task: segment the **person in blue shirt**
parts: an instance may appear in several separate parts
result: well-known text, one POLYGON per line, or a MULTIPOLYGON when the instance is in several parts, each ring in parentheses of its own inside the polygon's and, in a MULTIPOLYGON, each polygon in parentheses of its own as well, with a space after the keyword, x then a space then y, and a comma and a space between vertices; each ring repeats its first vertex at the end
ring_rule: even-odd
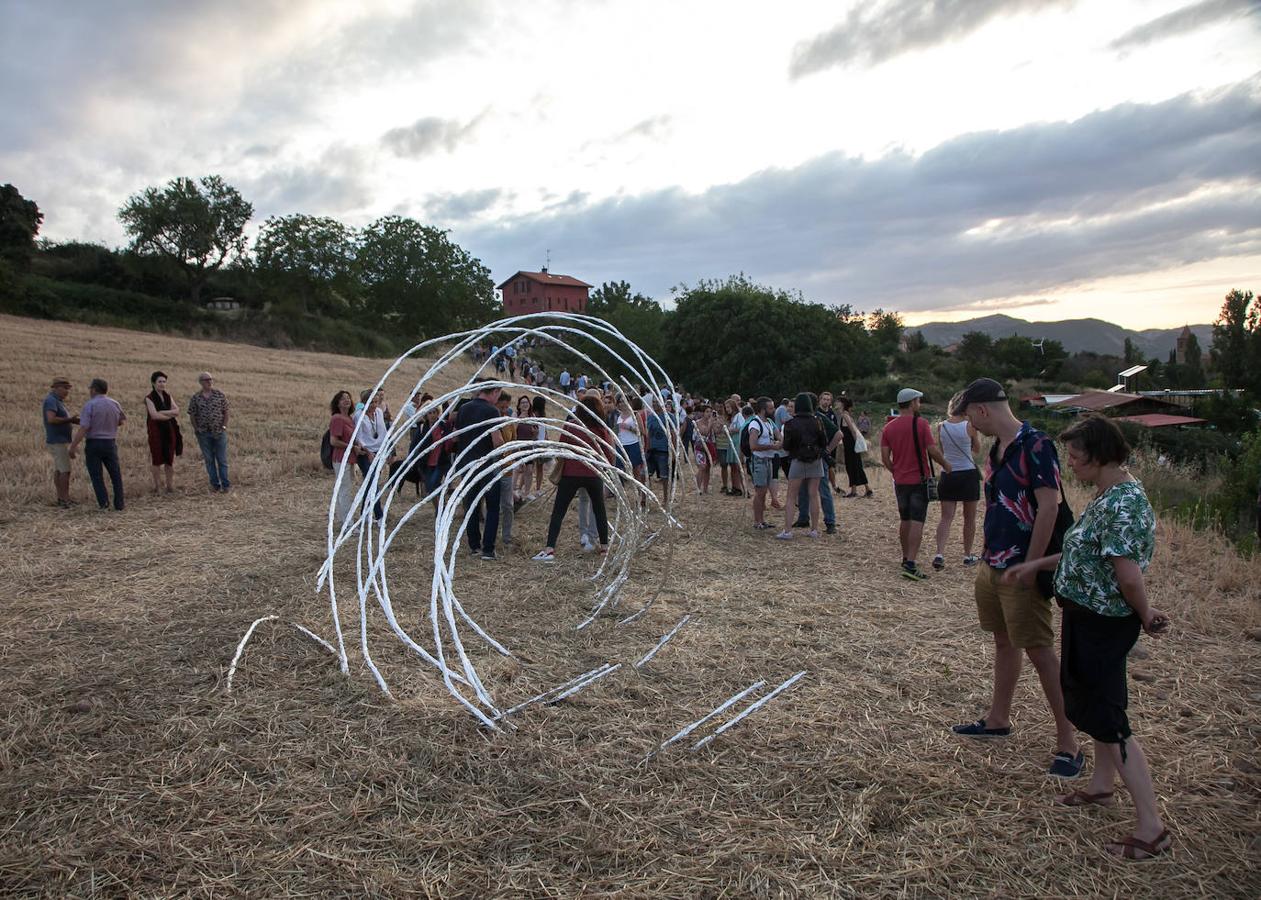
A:
POLYGON ((69 489, 71 468, 68 450, 72 435, 72 425, 79 424, 79 416, 71 416, 64 403, 71 390, 71 383, 65 378, 56 378, 51 383, 50 392, 44 400, 42 412, 45 432, 46 445, 53 460, 54 469, 53 478, 57 498, 56 503, 59 508, 67 508, 74 504, 69 497, 69 489))
POLYGON ((670 450, 669 435, 666 427, 661 404, 659 398, 654 396, 652 400, 652 411, 647 414, 646 421, 649 445, 648 449, 647 472, 649 477, 659 477, 662 487, 663 503, 667 501, 670 481, 670 450))

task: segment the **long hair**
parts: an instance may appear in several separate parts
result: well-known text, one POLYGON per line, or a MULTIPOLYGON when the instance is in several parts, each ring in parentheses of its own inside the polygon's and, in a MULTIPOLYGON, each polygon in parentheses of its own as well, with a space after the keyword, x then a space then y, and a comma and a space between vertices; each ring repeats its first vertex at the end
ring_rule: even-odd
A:
MULTIPOLYGON (((342 396, 352 396, 349 391, 343 390, 339 390, 333 397, 330 403, 330 414, 335 415, 340 413, 340 400, 342 396)), ((352 398, 352 408, 353 406, 353 396, 352 398)))
POLYGON ((602 401, 598 396, 584 396, 575 408, 575 415, 579 422, 592 431, 599 433, 605 426, 604 418, 605 413, 602 401))

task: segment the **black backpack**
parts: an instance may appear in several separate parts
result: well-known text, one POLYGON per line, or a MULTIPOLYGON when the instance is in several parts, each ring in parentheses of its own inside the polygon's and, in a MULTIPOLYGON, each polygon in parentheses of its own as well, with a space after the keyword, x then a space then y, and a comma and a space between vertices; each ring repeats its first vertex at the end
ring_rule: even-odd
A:
POLYGON ((333 457, 333 449, 330 438, 330 433, 327 429, 322 436, 320 448, 320 459, 324 468, 330 471, 334 470, 333 457))
POLYGON ((824 438, 823 427, 816 417, 811 416, 815 426, 815 435, 814 440, 802 443, 797 450, 796 459, 805 463, 812 463, 818 460, 823 454, 823 444, 824 438))
POLYGON ((752 451, 749 434, 749 430, 752 424, 758 420, 754 417, 743 425, 739 439, 739 446, 740 454, 744 457, 749 459, 752 455, 752 451))

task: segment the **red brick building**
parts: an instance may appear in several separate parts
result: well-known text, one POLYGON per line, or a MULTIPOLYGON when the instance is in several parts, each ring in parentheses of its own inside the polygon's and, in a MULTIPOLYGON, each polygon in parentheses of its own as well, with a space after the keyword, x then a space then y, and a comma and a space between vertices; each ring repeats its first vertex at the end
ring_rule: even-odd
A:
POLYGON ((585 313, 591 285, 570 276, 549 273, 546 268, 539 272, 519 271, 497 287, 502 293, 505 314, 516 315, 535 312, 555 311, 585 313))

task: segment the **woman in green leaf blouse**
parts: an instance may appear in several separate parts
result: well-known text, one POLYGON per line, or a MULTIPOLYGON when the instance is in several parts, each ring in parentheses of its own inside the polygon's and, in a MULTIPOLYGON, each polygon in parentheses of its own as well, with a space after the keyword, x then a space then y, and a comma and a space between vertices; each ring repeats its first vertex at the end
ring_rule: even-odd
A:
POLYGON ((1100 416, 1087 416, 1062 433, 1059 439, 1066 447, 1068 464, 1078 479, 1095 487, 1095 494, 1065 537, 1062 553, 1007 568, 1006 578, 1013 579, 1055 567, 1055 592, 1063 608, 1061 678, 1068 720, 1095 740, 1094 771, 1087 787, 1057 798, 1066 806, 1113 805, 1115 779, 1119 775, 1134 801, 1137 823, 1134 834, 1108 842, 1107 851, 1129 860, 1150 860, 1169 851, 1173 841, 1159 814, 1148 762, 1137 739, 1133 737, 1127 715, 1126 657, 1142 630, 1153 636, 1168 628, 1167 617, 1148 603, 1143 575, 1151 559, 1155 542, 1155 516, 1140 483, 1124 468, 1130 449, 1117 425, 1100 416))

